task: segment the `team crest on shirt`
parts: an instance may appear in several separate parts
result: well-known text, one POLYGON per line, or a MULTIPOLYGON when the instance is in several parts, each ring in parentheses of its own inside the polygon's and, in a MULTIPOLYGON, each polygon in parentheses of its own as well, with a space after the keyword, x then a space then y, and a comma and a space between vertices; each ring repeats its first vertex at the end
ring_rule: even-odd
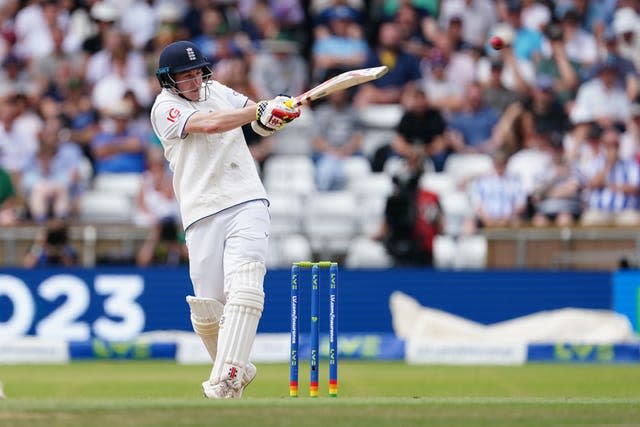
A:
POLYGON ((167 120, 171 122, 174 123, 176 120, 180 115, 180 110, 176 108, 172 108, 168 111, 167 120))

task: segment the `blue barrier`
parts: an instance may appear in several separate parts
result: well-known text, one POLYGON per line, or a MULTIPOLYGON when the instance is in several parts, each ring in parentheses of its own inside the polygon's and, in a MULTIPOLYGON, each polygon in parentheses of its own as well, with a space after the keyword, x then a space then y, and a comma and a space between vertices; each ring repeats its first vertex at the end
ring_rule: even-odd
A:
MULTIPOLYGON (((547 362, 576 364, 611 363, 640 363, 640 344, 599 344, 551 343, 549 344, 528 344, 525 363, 547 362)), ((82 342, 72 342, 68 344, 70 360, 152 360, 162 359, 175 360, 178 352, 178 344, 171 342, 107 342, 100 339, 82 342)), ((389 334, 346 334, 339 339, 339 360, 377 360, 398 361, 405 359, 405 342, 389 334)), ((309 335, 303 334, 300 341, 299 363, 308 364, 310 352, 309 335)), ((328 336, 321 337, 320 355, 325 361, 328 357, 328 336)), ((473 344, 469 344, 469 348, 473 351, 473 344)), ((446 363, 445 359, 438 363, 446 363)), ((285 339, 283 346, 287 344, 285 339)))
POLYGON ((640 361, 640 346, 637 344, 600 344, 596 345, 588 344, 581 344, 559 343, 557 344, 537 344, 528 346, 527 359, 528 362, 551 362, 574 363, 636 363, 640 361))
MULTIPOLYGON (((88 341, 94 338, 110 341, 134 341, 140 333, 159 330, 176 330, 191 331, 188 308, 184 297, 192 292, 187 268, 151 268, 145 269, 112 267, 92 269, 41 269, 37 270, 7 269, 0 270, 0 335, 18 336, 29 335, 52 337, 70 341, 88 341)), ((393 291, 401 291, 417 299, 421 304, 486 324, 493 323, 541 311, 569 307, 609 310, 612 306, 611 274, 606 272, 484 271, 467 272, 439 271, 426 269, 354 270, 343 269, 340 273, 339 306, 339 333, 393 333, 388 299, 393 291)), ((290 272, 286 270, 270 270, 265 277, 266 304, 258 332, 288 332, 290 325, 290 272)), ((309 289, 300 289, 299 318, 302 333, 307 333, 306 327, 309 323, 309 289)), ((320 331, 325 335, 328 330, 328 291, 326 285, 320 288, 320 331)))
POLYGON ((68 342, 70 360, 145 360, 168 359, 173 360, 176 358, 177 344, 172 342, 111 342, 95 339, 90 341, 76 342, 68 342))

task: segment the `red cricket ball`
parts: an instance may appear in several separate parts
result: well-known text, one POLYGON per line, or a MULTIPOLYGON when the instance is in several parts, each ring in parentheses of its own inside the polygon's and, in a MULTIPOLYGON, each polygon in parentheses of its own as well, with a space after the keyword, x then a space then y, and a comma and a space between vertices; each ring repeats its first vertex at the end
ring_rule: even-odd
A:
POLYGON ((505 45, 504 41, 501 37, 497 36, 492 36, 489 41, 491 46, 496 50, 500 50, 505 47, 505 45))

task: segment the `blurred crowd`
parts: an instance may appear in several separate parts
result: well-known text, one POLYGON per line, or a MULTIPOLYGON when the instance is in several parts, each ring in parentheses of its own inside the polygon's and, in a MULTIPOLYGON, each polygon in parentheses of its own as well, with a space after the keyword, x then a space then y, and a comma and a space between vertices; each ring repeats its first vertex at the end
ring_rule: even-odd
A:
MULTIPOLYGON (((452 153, 482 153, 492 157, 494 171, 464 183, 475 213, 465 226, 470 234, 479 227, 531 224, 640 225, 639 182, 640 105, 638 72, 640 65, 640 1, 636 0, 148 0, 0 0, 0 226, 77 219, 79 201, 99 174, 140 173, 142 183, 132 223, 156 227, 156 235, 170 233, 168 224, 179 222, 168 170, 148 120, 149 108, 159 88, 154 74, 159 53, 171 41, 191 39, 212 62, 215 79, 256 100, 283 94, 296 95, 343 70, 385 65, 391 70, 382 79, 330 97, 303 112, 314 119, 308 152, 315 161, 319 191, 337 190, 342 186, 341 160, 349 156, 362 156, 363 135, 358 113, 374 105, 399 105, 402 113, 393 138, 378 147, 369 159, 374 172, 383 170, 389 159, 402 159, 411 172, 442 171, 452 153), (497 32, 505 38, 508 46, 498 51, 488 46, 487 39, 497 32)), ((259 166, 278 153, 278 146, 269 138, 258 138, 247 128, 244 133, 259 166)))

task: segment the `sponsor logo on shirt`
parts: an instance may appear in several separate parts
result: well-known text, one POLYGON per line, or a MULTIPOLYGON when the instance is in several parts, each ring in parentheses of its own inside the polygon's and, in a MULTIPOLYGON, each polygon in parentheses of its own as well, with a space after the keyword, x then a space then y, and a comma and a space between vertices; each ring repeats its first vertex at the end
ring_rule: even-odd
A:
POLYGON ((167 118, 167 120, 173 123, 177 120, 176 119, 180 116, 180 110, 176 108, 171 108, 168 113, 167 118))

